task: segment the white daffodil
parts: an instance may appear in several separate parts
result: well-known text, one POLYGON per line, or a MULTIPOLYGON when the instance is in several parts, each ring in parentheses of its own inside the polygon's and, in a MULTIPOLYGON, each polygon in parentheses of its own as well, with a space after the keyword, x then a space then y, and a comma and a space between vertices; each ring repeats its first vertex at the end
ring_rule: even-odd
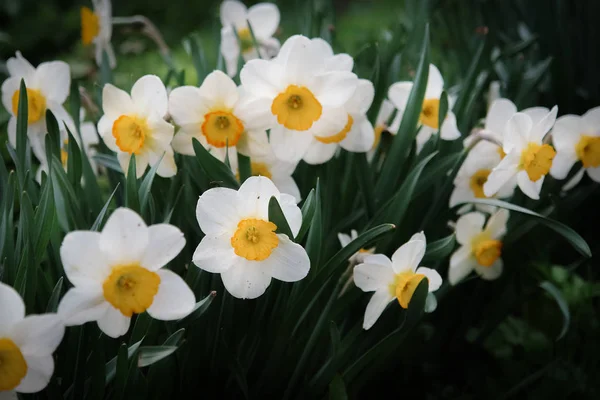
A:
POLYGON ((407 309, 414 293, 423 278, 428 279, 429 293, 424 311, 431 312, 436 308, 437 302, 432 292, 436 291, 441 285, 442 279, 437 271, 419 265, 425 253, 426 245, 426 239, 424 233, 420 232, 412 236, 410 240, 394 252, 391 259, 382 254, 368 255, 363 263, 354 267, 354 281, 357 287, 366 292, 375 292, 368 304, 366 309, 363 326, 365 330, 370 329, 384 311, 387 305, 396 298, 402 308, 407 309))
POLYGON ((543 144, 543 139, 555 123, 557 112, 556 106, 550 111, 543 108, 533 108, 515 114, 506 124, 503 141, 503 150, 506 155, 498 165, 493 169, 484 185, 484 194, 488 197, 495 195, 504 185, 516 176, 518 185, 525 194, 533 199, 539 199, 539 195, 545 176, 550 170, 555 153, 551 145, 543 144))
POLYGON ((168 101, 166 89, 159 77, 152 75, 146 75, 139 79, 132 87, 131 96, 126 92, 110 84, 104 85, 102 100, 104 114, 98 123, 98 132, 109 149, 116 152, 122 170, 127 173, 131 155, 135 154, 137 178, 142 177, 148 165, 153 166, 163 157, 156 174, 163 177, 170 177, 176 174, 177 170, 171 145, 175 127, 164 120, 168 109, 168 101))
POLYGON ((44 62, 35 69, 18 51, 15 57, 9 59, 6 64, 10 77, 4 81, 1 88, 3 105, 11 115, 7 128, 9 140, 12 146, 16 148, 16 132, 18 107, 20 94, 20 83, 23 78, 27 89, 28 109, 27 133, 34 155, 43 162, 46 158, 45 145, 45 137, 47 130, 45 114, 47 110, 51 111, 57 119, 60 130, 67 126, 73 133, 75 130, 73 120, 63 106, 69 94, 71 81, 69 65, 61 61, 44 62))
POLYGON ((293 282, 303 279, 309 273, 310 261, 304 248, 293 242, 286 234, 275 233, 278 227, 268 220, 268 205, 271 197, 275 197, 279 203, 293 235, 298 234, 302 221, 302 215, 292 195, 280 193, 271 180, 265 177, 251 177, 243 183, 238 191, 226 188, 213 188, 203 193, 198 200, 196 214, 200 227, 206 236, 202 239, 193 256, 194 264, 205 271, 219 273, 227 291, 236 298, 253 299, 263 295, 273 278, 286 282, 293 282))
POLYGON ((381 104, 380 108, 376 117, 374 132, 375 139, 372 147, 367 154, 367 158, 370 162, 372 160, 379 145, 383 132, 387 132, 393 135, 397 134, 400 125, 402 114, 397 112, 390 124, 392 116, 396 110, 392 102, 387 99, 384 99, 381 104))
POLYGON ((455 285, 474 271, 483 279, 488 280, 496 279, 502 274, 503 264, 501 257, 502 243, 501 239, 506 234, 506 225, 510 214, 506 209, 501 209, 491 216, 484 229, 485 215, 478 212, 472 212, 464 215, 459 218, 456 225, 456 238, 461 247, 452 254, 448 273, 449 284, 455 285))
POLYGON ((358 80, 355 74, 348 71, 328 70, 330 55, 319 41, 312 41, 304 36, 294 35, 284 43, 278 56, 272 60, 252 60, 245 64, 240 74, 242 86, 249 95, 253 105, 250 117, 258 124, 264 124, 266 128, 271 128, 270 141, 276 156, 287 161, 296 162, 303 158, 312 156, 307 154, 315 137, 325 138, 339 134, 348 125, 348 114, 344 106, 356 91, 358 80))
MULTIPOLYGON (((417 137, 417 151, 420 151, 431 136, 439 130, 441 134, 441 138, 445 140, 454 140, 460 137, 460 133, 457 127, 456 118, 452 110, 452 103, 449 97, 448 111, 445 119, 440 129, 439 124, 439 114, 440 98, 444 88, 444 81, 436 65, 430 64, 425 96, 419 118, 419 123, 421 127, 417 137)), ((408 99, 413 86, 413 82, 398 82, 391 85, 388 92, 388 97, 402 115, 406 108, 408 99)))
POLYGON ((587 111, 583 116, 571 115, 566 115, 557 119, 552 132, 552 140, 557 153, 553 161, 550 173, 555 179, 565 179, 570 170, 576 162, 581 161, 582 167, 568 183, 567 189, 574 187, 581 179, 585 171, 590 178, 596 182, 600 182, 600 106, 587 111))
POLYGON ((107 53, 109 64, 111 68, 116 68, 116 59, 113 48, 111 44, 112 28, 112 9, 111 0, 92 0, 93 6, 93 10, 87 7, 81 7, 81 36, 83 44, 87 46, 93 43, 95 46, 95 59, 98 66, 101 66, 103 52, 107 53))
POLYGON ((221 33, 221 46, 220 51, 224 58, 228 75, 232 77, 236 75, 240 53, 246 61, 257 58, 270 59, 276 55, 280 47, 280 42, 272 37, 277 31, 280 20, 280 12, 276 5, 271 3, 260 3, 248 8, 241 2, 233 0, 226 0, 220 6, 220 17, 222 26, 221 33), (249 26, 250 26, 260 49, 255 48, 249 26))
MULTIPOLYGON (((366 257, 374 254, 375 247, 367 249, 361 249, 356 253, 350 257, 349 262, 354 265, 355 264, 363 263, 366 257)), ((342 247, 345 247, 358 237, 357 231, 353 229, 350 233, 350 235, 342 233, 338 233, 338 238, 342 247)))
MULTIPOLYGON (((251 171, 251 176, 263 176, 270 179, 275 185, 280 192, 293 196, 297 204, 301 199, 300 191, 292 176, 297 164, 278 159, 274 154, 271 149, 266 132, 263 131, 256 135, 256 143, 261 145, 261 154, 251 157, 250 163, 251 171)), ((239 181, 239 171, 238 160, 235 154, 230 154, 229 159, 231 168, 239 181)))
POLYGON ((195 295, 180 276, 163 267, 179 254, 185 245, 183 233, 176 227, 168 224, 146 225, 139 215, 127 208, 119 208, 112 213, 101 233, 89 231, 74 231, 66 235, 61 246, 60 253, 66 276, 74 286, 65 294, 59 305, 58 312, 68 326, 97 321, 98 327, 107 335, 114 338, 124 335, 128 331, 132 315, 147 311, 150 316, 159 320, 175 320, 185 317, 194 309, 195 295))
POLYGON ((17 399, 15 392, 24 393, 34 393, 43 390, 49 382, 54 371, 54 360, 52 355, 62 340, 65 330, 64 325, 58 315, 54 314, 33 315, 25 316, 25 305, 19 294, 12 287, 0 282, 0 398, 17 399))
POLYGON ((217 158, 222 161, 225 159, 226 149, 236 149, 241 153, 248 156, 262 155, 266 150, 262 147, 269 144, 261 141, 262 136, 266 134, 264 130, 254 124, 252 113, 253 104, 248 103, 248 96, 239 88, 235 84, 232 79, 220 71, 213 71, 205 79, 200 87, 184 86, 173 89, 169 96, 169 111, 173 120, 180 128, 173 140, 172 145, 175 151, 187 155, 195 155, 191 139, 195 138, 217 158))

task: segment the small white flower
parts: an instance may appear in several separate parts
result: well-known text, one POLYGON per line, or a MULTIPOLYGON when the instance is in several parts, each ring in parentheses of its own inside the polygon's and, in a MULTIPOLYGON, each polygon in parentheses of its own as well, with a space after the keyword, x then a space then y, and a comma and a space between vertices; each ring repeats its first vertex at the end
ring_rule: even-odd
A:
POLYGON ((16 398, 15 392, 24 393, 34 393, 43 390, 50 380, 54 371, 54 360, 52 355, 62 340, 64 333, 64 325, 58 315, 54 314, 32 315, 25 317, 25 305, 18 293, 12 287, 0 282, 0 398, 16 398))
POLYGON ((498 278, 502 274, 503 266, 501 255, 502 243, 500 239, 505 235, 507 221, 510 213, 505 209, 501 209, 491 216, 484 229, 485 216, 481 213, 473 212, 463 215, 458 219, 456 227, 456 238, 461 247, 452 254, 448 274, 450 284, 455 285, 470 274, 474 270, 482 279, 491 280, 498 278))
MULTIPOLYGON (((350 257, 349 261, 352 265, 357 264, 363 263, 366 257, 370 255, 374 254, 375 247, 367 249, 361 249, 356 253, 350 257)), ((358 237, 357 231, 353 229, 349 235, 342 233, 338 233, 338 238, 342 247, 345 247, 358 237)))
POLYGON ((226 148, 235 149, 244 155, 251 156, 263 155, 268 150, 263 147, 266 143, 261 141, 262 137, 266 132, 255 125, 251 113, 254 105, 248 102, 248 97, 241 89, 236 86, 232 79, 220 71, 213 71, 205 79, 200 87, 184 86, 173 89, 169 97, 169 110, 174 122, 181 127, 173 139, 172 147, 179 153, 189 155, 194 155, 192 140, 194 137, 217 158, 222 161, 225 159, 226 148))
POLYGON ((365 330, 370 329, 384 311, 387 305, 396 298, 402 308, 408 308, 409 304, 416 289, 423 278, 428 280, 429 292, 425 308, 425 312, 431 312, 436 308, 437 302, 432 292, 436 291, 441 285, 442 279, 437 271, 419 265, 425 253, 426 245, 426 239, 424 233, 420 232, 412 236, 410 240, 395 251, 391 259, 382 254, 378 254, 367 256, 363 263, 354 267, 354 281, 357 287, 366 292, 375 292, 368 304, 366 309, 363 326, 365 330))
POLYGON ((503 141, 503 150, 506 155, 498 165, 493 169, 484 185, 484 194, 488 197, 495 195, 504 185, 516 176, 518 185, 523 192, 529 197, 537 200, 546 174, 550 171, 555 152, 551 146, 543 143, 543 139, 555 123, 557 112, 556 106, 550 111, 544 108, 531 108, 515 114, 506 124, 503 141))
POLYGON ((376 118, 374 130, 375 139, 372 147, 367 154, 367 158, 370 162, 372 160, 379 145, 383 132, 388 132, 392 135, 396 135, 398 131, 401 121, 402 113, 397 113, 390 124, 390 119, 396 110, 392 102, 385 98, 382 102, 376 118))
POLYGON ((567 188, 569 189, 575 186, 581 179, 585 170, 591 179, 596 182, 600 182, 600 106, 590 110, 581 116, 573 115, 566 115, 557 119, 552 132, 552 140, 557 153, 553 161, 550 173, 555 179, 565 179, 567 175, 575 163, 579 161, 582 163, 582 168, 575 175, 568 184, 567 188))
POLYGON ((66 100, 69 94, 71 81, 69 65, 61 61, 44 62, 35 69, 18 51, 15 57, 8 60, 6 64, 10 77, 3 82, 1 90, 2 94, 2 102, 5 108, 11 115, 7 128, 9 140, 12 146, 16 147, 16 134, 17 118, 20 88, 20 82, 22 78, 27 88, 28 108, 28 121, 27 133, 34 155, 42 162, 46 162, 45 141, 47 130, 45 114, 47 110, 51 111, 57 119, 60 129, 64 129, 65 124, 72 132, 76 131, 71 117, 62 105, 66 100))
POLYGON ((222 25, 221 34, 221 53, 224 58, 228 75, 232 77, 236 75, 240 53, 245 61, 258 58, 260 53, 260 58, 267 59, 274 57, 280 49, 280 42, 272 37, 278 29, 280 18, 279 10, 275 4, 269 3, 260 3, 248 8, 241 2, 233 0, 226 0, 220 5, 220 16, 222 25), (259 48, 255 48, 248 24, 250 24, 259 48))
MULTIPOLYGON (((440 98, 444 88, 444 81, 436 65, 430 64, 428 79, 425 96, 419 118, 419 123, 421 128, 417 137, 417 152, 419 152, 432 135, 436 133, 439 129, 439 114, 440 98)), ((391 85, 388 92, 388 97, 397 109, 403 114, 406 108, 408 99, 413 86, 413 82, 398 82, 391 85)), ((460 137, 460 133, 457 127, 456 118, 452 110, 452 102, 449 96, 448 112, 440 130, 442 139, 447 140, 454 140, 460 137)))
POLYGON ((226 188, 213 188, 203 193, 199 198, 196 211, 198 222, 205 235, 193 255, 194 264, 205 271, 219 273, 227 291, 235 297, 245 299, 255 299, 263 294, 273 278, 286 282, 293 282, 303 279, 309 273, 310 261, 305 250, 285 235, 276 233, 277 226, 268 220, 268 205, 272 196, 277 199, 286 218, 293 235, 298 234, 302 221, 302 215, 293 196, 279 193, 272 181, 265 177, 251 177, 243 183, 238 191, 226 188))
POLYGON ((127 173, 131 155, 135 153, 136 167, 136 173, 138 178, 143 175, 148 165, 153 166, 163 157, 156 174, 163 177, 170 177, 176 174, 177 170, 171 145, 175 127, 164 120, 168 109, 168 101, 166 89, 159 77, 152 75, 147 75, 140 78, 132 87, 131 96, 126 92, 110 84, 104 85, 102 98, 104 115, 98 123, 98 132, 107 146, 116 153, 123 172, 127 173))
POLYGON ((62 243, 60 252, 65 274, 74 287, 67 292, 60 303, 58 311, 67 326, 78 325, 95 320, 100 328, 106 335, 115 338, 123 335, 128 331, 132 315, 147 311, 150 316, 159 320, 176 320, 187 316, 195 306, 195 295, 180 276, 163 267, 180 253, 185 245, 183 233, 176 227, 168 224, 157 224, 148 227, 137 213, 125 208, 119 208, 112 213, 101 233, 89 231, 77 231, 68 233, 62 243))
POLYGON ((103 52, 107 52, 110 68, 116 68, 116 59, 113 48, 111 44, 112 28, 112 9, 111 0, 92 0, 93 6, 93 10, 87 7, 81 7, 81 34, 83 45, 89 45, 93 43, 95 46, 95 59, 98 66, 101 66, 103 52))
POLYGON ((243 89, 250 95, 253 106, 251 117, 256 124, 264 124, 264 128, 271 128, 270 139, 275 155, 279 158, 295 163, 304 157, 310 159, 309 149, 315 137, 325 138, 339 134, 348 125, 348 113, 344 106, 356 91, 358 80, 356 75, 346 70, 330 70, 329 61, 332 57, 320 41, 313 41, 303 36, 297 35, 291 37, 284 43, 278 56, 272 60, 252 60, 245 64, 240 74, 243 89))

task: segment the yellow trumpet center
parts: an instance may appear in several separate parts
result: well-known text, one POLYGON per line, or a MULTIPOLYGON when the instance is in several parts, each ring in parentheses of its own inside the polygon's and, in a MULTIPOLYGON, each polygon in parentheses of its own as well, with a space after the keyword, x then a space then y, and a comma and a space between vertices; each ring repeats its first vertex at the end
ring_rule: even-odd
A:
POLYGON ((124 152, 131 154, 138 154, 140 150, 143 146, 149 132, 149 128, 146 120, 135 116, 122 115, 113 123, 112 132, 113 136, 115 137, 117 146, 124 152))
POLYGON ((502 245, 503 245, 501 241, 492 239, 488 233, 484 231, 472 239, 471 246, 472 252, 479 264, 486 267, 491 267, 494 263, 501 255, 502 245))
POLYGON ((424 125, 428 126, 434 129, 439 129, 439 99, 431 98, 433 99, 425 99, 423 103, 419 119, 420 123, 424 125))
POLYGON ((374 134, 375 138, 374 143, 372 147, 372 149, 376 149, 380 143, 383 132, 386 130, 386 125, 380 124, 375 126, 374 130, 374 134))
POLYGON ((422 279, 427 278, 422 274, 418 274, 412 271, 407 271, 396 274, 394 282, 389 288, 391 294, 396 297, 401 307, 407 309, 413 295, 422 279))
POLYGON ((26 375, 28 370, 28 367, 24 357, 19 348, 11 339, 5 338, 0 338, 0 392, 11 390, 17 387, 26 375))
POLYGON ((591 136, 583 135, 579 141, 576 146, 576 153, 585 168, 595 168, 600 166, 600 137, 595 137, 591 136))
POLYGON ((90 8, 86 7, 81 7, 81 35, 82 41, 84 45, 88 45, 92 43, 94 38, 99 35, 100 29, 99 18, 90 8))
POLYGON ((204 121, 201 127, 202 131, 206 138, 209 144, 215 147, 222 148, 226 146, 233 147, 237 144, 244 131, 244 126, 242 122, 229 111, 220 110, 207 113, 204 118, 204 121))
POLYGON ((526 149, 522 151, 519 167, 519 169, 526 171, 530 179, 535 182, 548 173, 552 165, 552 161, 556 154, 556 153, 552 146, 545 144, 541 145, 536 143, 529 143, 526 149))
POLYGON ((315 136, 315 139, 320 142, 326 144, 338 143, 345 139, 348 133, 351 129, 353 124, 353 119, 349 114, 348 116, 347 123, 341 131, 336 134, 332 136, 323 137, 319 136, 315 136))
MULTIPOLYGON (((46 110, 46 99, 44 95, 38 90, 26 88, 27 95, 28 111, 28 125, 32 124, 37 122, 43 118, 46 110)), ((13 94, 12 99, 12 110, 14 115, 18 115, 18 111, 20 95, 20 90, 16 90, 13 94)))
POLYGON ((254 48, 254 44, 252 38, 251 32, 250 32, 249 28, 243 28, 238 30, 238 36, 240 41, 242 53, 246 53, 254 48))
POLYGON ((62 146, 60 151, 61 153, 61 162, 64 168, 68 167, 67 166, 68 158, 68 139, 65 139, 63 142, 63 146, 62 146))
POLYGON ((492 170, 486 169, 480 169, 473 174, 470 179, 469 185, 476 198, 484 198, 486 197, 484 193, 483 187, 487 180, 492 170))
POLYGON ((303 86, 289 85, 284 92, 277 95, 273 101, 271 107, 272 114, 276 116, 279 123, 289 129, 300 131, 304 131, 310 129, 314 123, 321 117, 322 111, 322 106, 310 90, 303 86))
POLYGON ((235 254, 248 260, 257 261, 261 261, 267 259, 278 245, 279 240, 275 232, 277 227, 274 223, 267 221, 256 219, 246 219, 239 222, 235 233, 231 238, 231 244, 234 249, 235 254))
POLYGON ((103 283, 103 291, 105 299, 125 316, 130 317, 135 313, 142 313, 152 305, 154 297, 158 291, 161 280, 159 275, 142 267, 137 264, 118 266, 114 267, 110 275, 103 283))

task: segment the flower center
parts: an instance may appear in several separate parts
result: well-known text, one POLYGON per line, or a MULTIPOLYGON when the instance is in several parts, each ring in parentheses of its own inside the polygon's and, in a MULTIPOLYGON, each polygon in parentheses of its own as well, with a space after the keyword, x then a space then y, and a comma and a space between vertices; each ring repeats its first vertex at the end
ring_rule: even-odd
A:
POLYGON ((271 113, 277 117, 277 122, 289 129, 300 131, 308 130, 321 117, 322 111, 322 106, 310 90, 302 86, 289 85, 286 90, 275 97, 271 106, 271 113))
POLYGON ((252 38, 251 32, 250 32, 249 28, 243 28, 238 30, 238 36, 240 41, 241 49, 242 53, 246 53, 254 48, 254 44, 252 38))
POLYGON ((501 159, 505 159, 503 158, 507 155, 506 154, 501 146, 498 146, 497 149, 498 154, 499 154, 501 159))
POLYGON ((244 131, 244 126, 242 122, 229 111, 214 111, 206 114, 201 129, 209 144, 215 147, 221 148, 227 146, 232 147, 236 145, 244 131))
POLYGON ((257 219, 246 219, 239 222, 237 229, 231 239, 231 244, 234 249, 235 254, 248 260, 257 261, 261 261, 267 259, 278 245, 279 240, 275 232, 277 226, 271 222, 257 219))
POLYGON ((433 99, 426 99, 424 100, 419 120, 422 124, 430 127, 434 129, 439 129, 439 99, 431 98, 433 99))
POLYGON ((363 248, 362 248, 357 252, 361 253, 366 254, 368 253, 371 254, 372 252, 371 250, 363 248))
POLYGON ((99 19, 97 15, 88 7, 81 7, 81 13, 80 11, 81 21, 81 35, 82 41, 84 45, 88 45, 92 43, 93 39, 98 35, 100 30, 99 19))
POLYGON ((600 166, 600 137, 596 137, 583 135, 580 140, 576 146, 576 153, 578 157, 582 162, 585 168, 595 168, 600 166))
POLYGON ((19 348, 11 339, 5 338, 0 338, 0 392, 14 389, 19 385, 22 379, 26 376, 28 368, 27 364, 19 348))
POLYGON ((142 267, 137 264, 126 265, 113 267, 111 274, 103 283, 103 291, 105 299, 125 316, 130 317, 135 313, 142 313, 152 305, 154 297, 158 291, 161 280, 159 275, 142 267))
POLYGON ((469 185, 476 198, 486 198, 484 192, 483 187, 487 180, 491 170, 487 169, 480 169, 473 174, 470 179, 469 185))
POLYGON ((553 158, 555 157, 556 153, 552 146, 545 144, 541 145, 536 143, 529 143, 526 149, 522 151, 519 167, 519 169, 526 171, 530 179, 535 182, 548 173, 551 167, 553 158))
POLYGON ((491 239, 490 234, 484 231, 472 239, 471 245, 472 253, 475 257, 478 263, 483 266, 488 267, 492 266, 497 259, 501 256, 502 242, 498 240, 491 239))
POLYGON ((252 176, 262 176, 266 177, 270 179, 272 178, 272 175, 269 168, 266 163, 256 162, 251 162, 251 172, 252 176))
POLYGON ((418 286, 422 279, 427 278, 422 274, 417 274, 412 271, 406 271, 395 275, 394 284, 390 285, 389 289, 392 295, 397 298, 402 308, 407 309, 411 299, 418 286))
POLYGON ((122 115, 113 123, 112 132, 113 136, 115 137, 117 146, 124 152, 138 154, 144 143, 149 132, 149 128, 146 120, 135 116, 122 115))
MULTIPOLYGON (((29 125, 37 122, 44 117, 46 109, 46 99, 42 93, 38 90, 26 88, 27 95, 28 109, 28 123, 29 125)), ((14 115, 18 115, 18 111, 20 95, 20 90, 16 90, 12 97, 12 109, 14 115)))
POLYGON ((326 144, 338 143, 345 139, 348 133, 351 129, 353 124, 353 119, 348 113, 347 123, 341 131, 336 134, 332 136, 323 137, 319 136, 315 136, 315 139, 320 142, 326 144))
POLYGON ((63 145, 61 148, 61 162, 64 168, 66 169, 68 160, 68 150, 67 152, 68 146, 68 139, 66 139, 63 141, 63 145))
POLYGON ((376 149, 380 143, 383 131, 386 130, 386 125, 380 124, 375 126, 374 130, 374 134, 375 138, 374 143, 372 149, 376 149))

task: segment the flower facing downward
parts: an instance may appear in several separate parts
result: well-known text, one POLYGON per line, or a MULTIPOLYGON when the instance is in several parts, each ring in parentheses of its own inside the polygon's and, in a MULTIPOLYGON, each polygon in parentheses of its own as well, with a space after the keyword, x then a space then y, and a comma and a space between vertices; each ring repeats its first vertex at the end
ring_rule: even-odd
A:
POLYGON ((84 45, 95 44, 95 59, 98 66, 101 66, 103 52, 107 53, 109 64, 111 68, 115 68, 116 64, 116 60, 113 48, 111 44, 112 28, 112 9, 111 0, 92 0, 93 6, 93 10, 87 7, 82 7, 80 12, 81 20, 81 37, 84 45))
POLYGON ((506 209, 501 209, 491 216, 484 228, 485 216, 479 212, 471 212, 460 217, 457 222, 456 229, 456 238, 461 247, 451 255, 448 277, 450 284, 455 285, 467 276, 474 270, 482 279, 491 280, 498 278, 502 274, 503 264, 501 257, 502 247, 502 238, 506 232, 506 224, 510 213, 506 209))
POLYGON ((484 194, 488 197, 495 195, 505 184, 516 176, 518 185, 525 194, 531 198, 537 200, 546 174, 550 171, 555 154, 555 150, 549 145, 542 142, 545 136, 555 123, 557 112, 556 106, 550 111, 540 108, 529 109, 515 114, 508 122, 505 129, 503 145, 503 150, 506 155, 498 165, 493 169, 484 185, 484 194))
POLYGON ((280 193, 270 179, 261 176, 248 178, 237 191, 225 188, 213 188, 203 193, 199 198, 196 212, 200 227, 206 235, 199 244, 193 256, 193 261, 196 266, 209 272, 219 273, 227 291, 235 297, 253 299, 263 294, 273 278, 287 282, 294 282, 302 279, 309 273, 310 261, 305 250, 285 235, 276 232, 278 227, 268 220, 268 205, 272 196, 277 199, 294 235, 298 233, 302 220, 301 212, 292 196, 280 193))
POLYGON ((164 120, 168 107, 168 102, 166 88, 160 79, 153 75, 146 75, 138 80, 132 87, 131 96, 124 91, 110 84, 105 85, 103 91, 103 108, 104 114, 98 123, 98 131, 107 146, 116 153, 122 169, 127 174, 131 154, 135 154, 137 178, 141 177, 150 163, 151 167, 163 158, 157 171, 159 176, 168 177, 175 175, 177 168, 170 143, 173 138, 174 127, 164 120))
MULTIPOLYGON (((371 248, 367 249, 361 248, 358 252, 351 256, 349 261, 352 265, 363 263, 366 257, 367 257, 375 253, 374 252, 375 248, 371 248)), ((342 247, 345 247, 358 237, 357 231, 353 229, 349 235, 342 233, 338 233, 338 238, 342 247)))
POLYGON ((586 112, 583 116, 567 115, 558 118, 552 132, 553 143, 557 153, 554 159, 550 173, 554 177, 558 179, 564 179, 577 161, 582 162, 582 168, 572 179, 568 184, 571 188, 578 183, 583 176, 585 170, 589 177, 596 182, 600 182, 600 107, 596 107, 586 112))
POLYGON ((38 392, 46 387, 54 371, 54 360, 52 355, 62 340, 64 333, 64 326, 57 314, 32 315, 25 317, 25 306, 19 294, 10 286, 0 282, 0 398, 5 398, 1 395, 11 392, 30 393, 38 392))
POLYGON ((371 328, 390 302, 396 298, 402 308, 407 309, 414 293, 422 279, 427 278, 429 290, 425 311, 430 312, 436 308, 437 302, 432 292, 436 291, 441 285, 442 279, 436 270, 418 266, 425 254, 426 244, 425 235, 421 232, 412 236, 410 240, 399 248, 392 256, 391 260, 384 255, 378 254, 367 256, 362 264, 357 265, 354 269, 354 281, 357 287, 366 292, 375 292, 367 306, 363 326, 366 330, 371 328))
POLYGON ((58 311, 67 325, 78 325, 91 321, 97 321, 99 328, 109 336, 115 338, 125 334, 128 330, 132 316, 147 311, 153 318, 161 320, 175 320, 185 317, 192 311, 195 304, 194 294, 179 275, 162 267, 178 255, 186 243, 182 233, 176 226, 165 224, 147 226, 138 214, 126 208, 119 208, 113 212, 101 233, 86 231, 69 232, 63 241, 60 252, 66 275, 74 286, 61 300, 58 311))

